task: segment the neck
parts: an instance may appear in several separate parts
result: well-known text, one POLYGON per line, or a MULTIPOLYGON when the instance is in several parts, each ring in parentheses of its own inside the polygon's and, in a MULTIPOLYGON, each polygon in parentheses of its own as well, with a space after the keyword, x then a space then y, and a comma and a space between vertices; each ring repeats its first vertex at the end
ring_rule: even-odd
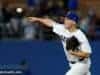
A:
POLYGON ((77 28, 73 26, 73 28, 72 26, 69 30, 69 32, 74 32, 78 29, 77 28))

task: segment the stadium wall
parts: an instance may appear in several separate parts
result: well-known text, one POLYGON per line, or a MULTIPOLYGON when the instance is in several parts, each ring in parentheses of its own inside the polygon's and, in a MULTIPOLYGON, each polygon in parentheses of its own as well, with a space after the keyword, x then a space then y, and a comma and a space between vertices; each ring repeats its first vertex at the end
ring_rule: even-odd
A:
MULTIPOLYGON (((68 68, 68 61, 67 63, 66 59, 63 49, 61 42, 55 41, 43 41, 45 42, 41 41, 0 41, 0 67, 2 67, 2 66, 6 64, 6 65, 13 64, 11 65, 19 64, 24 60, 28 63, 28 67, 27 71, 29 72, 25 72, 25 74, 23 75, 64 75, 64 73, 68 70, 69 66, 68 68)), ((92 59, 92 67, 91 69, 92 75, 96 75, 100 74, 99 68, 100 60, 99 61, 100 55, 99 47, 100 45, 100 41, 91 41, 91 45, 93 50, 92 59)), ((1 68, 0 69, 1 71, 1 68)))

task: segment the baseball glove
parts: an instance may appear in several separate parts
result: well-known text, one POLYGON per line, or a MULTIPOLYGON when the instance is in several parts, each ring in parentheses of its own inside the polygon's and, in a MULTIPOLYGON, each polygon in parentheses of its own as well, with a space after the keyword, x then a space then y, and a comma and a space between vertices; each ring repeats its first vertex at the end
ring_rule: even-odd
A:
POLYGON ((80 43, 76 37, 74 36, 70 37, 72 38, 67 39, 66 44, 66 49, 69 50, 75 51, 79 49, 78 48, 80 44, 80 43))

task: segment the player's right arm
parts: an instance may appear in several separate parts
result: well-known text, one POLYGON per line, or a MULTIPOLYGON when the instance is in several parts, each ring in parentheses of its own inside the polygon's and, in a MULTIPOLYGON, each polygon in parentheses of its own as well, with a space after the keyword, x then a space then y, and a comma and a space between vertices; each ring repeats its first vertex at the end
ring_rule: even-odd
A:
POLYGON ((48 18, 42 18, 32 17, 28 17, 28 20, 32 22, 39 22, 48 27, 53 27, 53 25, 54 21, 48 18))
POLYGON ((53 32, 58 35, 61 36, 65 31, 64 32, 65 28, 64 30, 64 25, 58 23, 48 18, 44 18, 32 17, 28 17, 28 20, 32 22, 38 22, 43 23, 38 25, 43 25, 47 27, 51 27, 53 32))

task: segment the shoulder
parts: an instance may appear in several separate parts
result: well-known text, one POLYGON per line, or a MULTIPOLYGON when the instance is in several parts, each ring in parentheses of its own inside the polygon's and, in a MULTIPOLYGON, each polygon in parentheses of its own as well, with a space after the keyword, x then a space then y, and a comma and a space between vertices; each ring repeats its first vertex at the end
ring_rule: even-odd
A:
POLYGON ((60 24, 56 22, 51 23, 53 24, 53 28, 61 28, 59 29, 64 28, 64 24, 60 24))
POLYGON ((53 23, 53 32, 59 35, 61 35, 65 30, 65 28, 63 24, 55 23, 53 23))
POLYGON ((83 33, 85 32, 83 32, 79 29, 78 28, 76 35, 76 36, 80 42, 87 41, 88 41, 86 35, 83 33))

